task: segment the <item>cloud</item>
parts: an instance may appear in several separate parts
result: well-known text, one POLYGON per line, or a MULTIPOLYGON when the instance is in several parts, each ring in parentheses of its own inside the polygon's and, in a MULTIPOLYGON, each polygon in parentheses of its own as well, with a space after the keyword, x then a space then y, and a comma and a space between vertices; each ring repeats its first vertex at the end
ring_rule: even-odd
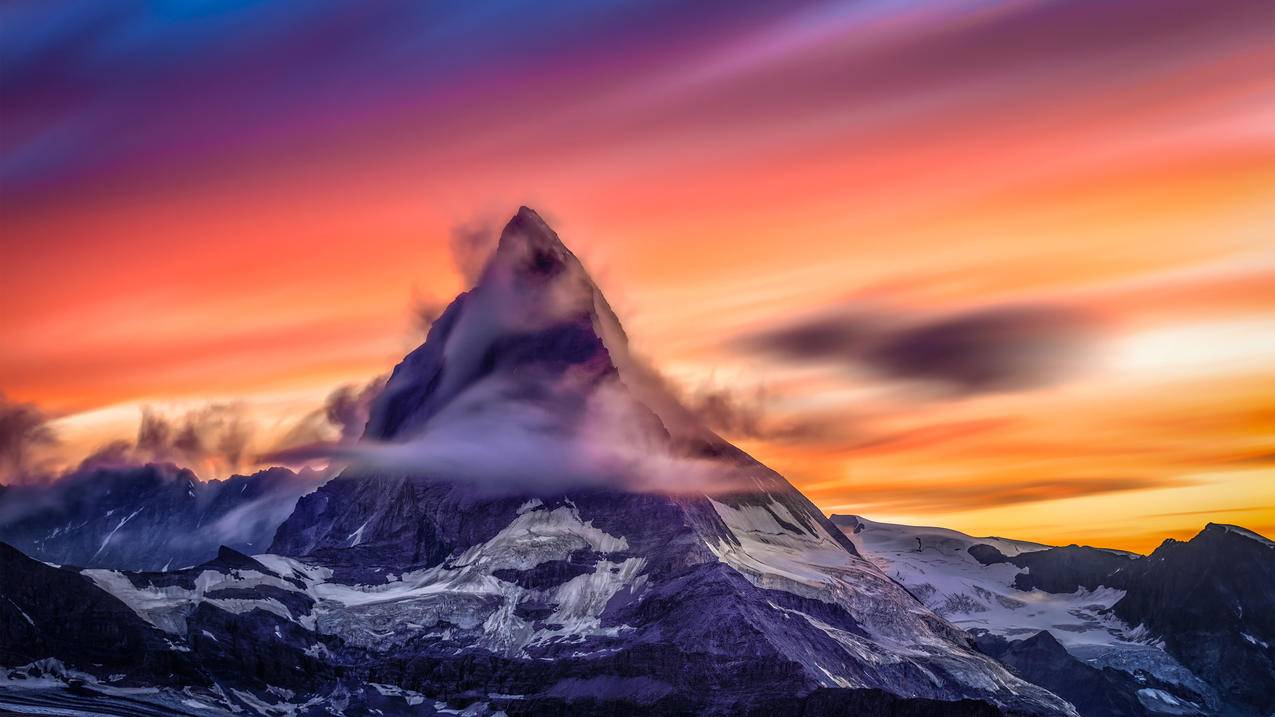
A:
POLYGON ((729 436, 752 438, 765 436, 768 432, 765 425, 766 415, 765 403, 767 398, 762 390, 746 395, 719 387, 704 387, 693 395, 688 407, 712 429, 729 436))
POLYGON ((633 400, 627 388, 616 379, 580 386, 581 377, 568 375, 546 389, 544 396, 583 397, 576 411, 564 411, 565 406, 552 400, 509 400, 520 388, 503 378, 495 377, 475 383, 440 410, 421 433, 398 441, 364 440, 357 443, 322 442, 279 451, 262 459, 291 465, 316 460, 348 463, 353 472, 409 473, 462 482, 481 492, 547 494, 573 488, 619 488, 630 491, 671 493, 735 489, 746 465, 738 462, 678 454, 670 446, 669 437, 645 407, 633 400))
POLYGON ((361 435, 369 419, 372 402, 384 389, 389 376, 381 375, 374 378, 362 385, 348 384, 339 387, 328 395, 324 404, 323 413, 327 421, 333 426, 339 429, 341 440, 354 440, 361 435))
POLYGON ((480 218, 453 227, 449 241, 449 246, 455 266, 467 285, 472 285, 477 282, 489 258, 496 247, 499 235, 499 224, 489 218, 480 218))
POLYGON ((1173 517, 1196 516, 1216 516, 1221 514, 1236 513, 1262 512, 1275 510, 1275 506, 1271 505, 1255 505, 1253 506, 1241 506, 1225 508, 1158 513, 1149 514, 1145 517, 1173 517))
POLYGON ((174 416, 167 416, 148 406, 143 406, 135 441, 117 440, 100 447, 82 461, 79 468, 102 467, 121 467, 151 463, 172 463, 192 469, 203 478, 228 475, 252 466, 253 445, 256 438, 256 425, 245 416, 242 406, 232 403, 218 403, 196 408, 174 416))
POLYGON ((1021 419, 1006 417, 994 417, 968 420, 947 421, 865 436, 838 447, 839 452, 866 454, 871 453, 878 454, 915 451, 1004 430, 1020 423, 1021 419))
POLYGON ((415 331, 422 337, 427 336, 430 329, 441 316, 446 306, 443 302, 437 300, 417 297, 412 301, 412 314, 415 331))
POLYGON ((218 463, 232 471, 240 470, 253 434, 253 428, 236 404, 212 404, 205 407, 189 411, 177 418, 168 418, 147 407, 143 407, 143 413, 137 436, 136 451, 150 461, 169 460, 194 467, 211 462, 218 463))
POLYGON ((44 463, 46 451, 56 447, 59 442, 57 434, 49 424, 52 418, 35 404, 11 401, 0 392, 0 483, 13 483, 37 480, 46 474, 44 463))
POLYGON ((1190 485, 1190 479, 1175 477, 1120 476, 1116 477, 1059 477, 1022 480, 913 481, 904 486, 898 483, 840 485, 806 490, 807 495, 817 502, 821 495, 844 496, 848 491, 855 500, 855 504, 834 506, 835 511, 845 510, 914 513, 946 513, 1133 491, 1190 485))
POLYGON ((849 309, 804 320, 744 337, 737 343, 748 350, 799 363, 839 364, 860 368, 888 380, 928 385, 949 394, 964 395, 1033 389, 1063 381, 1081 368, 1086 354, 1097 334, 1097 322, 1086 312, 1063 306, 1016 305, 981 308, 934 317, 849 309))
POLYGON ((677 389, 671 382, 665 381, 666 389, 671 395, 671 399, 680 403, 699 424, 727 438, 739 440, 754 440, 781 443, 827 443, 847 440, 847 436, 841 421, 831 419, 827 416, 801 417, 783 413, 774 407, 770 393, 761 387, 750 390, 738 390, 723 386, 706 383, 692 390, 677 389))
POLYGON ((259 464, 268 464, 272 455, 288 452, 305 446, 330 443, 337 444, 353 442, 361 436, 367 424, 373 400, 383 391, 389 375, 379 375, 364 383, 351 383, 340 385, 326 396, 322 406, 299 419, 266 454, 255 458, 259 464))

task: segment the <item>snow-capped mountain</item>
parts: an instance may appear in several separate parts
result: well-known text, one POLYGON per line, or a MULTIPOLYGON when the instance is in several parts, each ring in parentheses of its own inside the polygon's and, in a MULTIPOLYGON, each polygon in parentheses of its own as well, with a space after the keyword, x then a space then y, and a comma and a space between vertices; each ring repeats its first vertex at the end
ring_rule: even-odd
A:
MULTIPOLYGON (((1065 700, 1016 676, 861 555, 850 541, 787 481, 698 424, 629 353, 621 325, 581 265, 535 213, 523 208, 509 224, 477 287, 456 299, 432 328, 426 343, 403 360, 374 405, 366 434, 358 446, 319 448, 353 466, 298 502, 266 553, 252 558, 226 550, 211 564, 166 574, 84 570, 78 588, 116 600, 200 670, 204 687, 181 693, 202 707, 294 715, 387 698, 483 713, 718 714, 911 710, 907 714, 1077 714, 1065 700)), ((122 665, 86 662, 71 648, 46 655, 107 685, 146 683, 151 678, 122 665)), ((25 619, 0 602, 5 626, 25 619)))
POLYGON ((831 518, 869 559, 943 617, 976 635, 981 648, 1010 665, 1019 674, 1073 701, 1085 715, 1148 714, 1270 714, 1275 686, 1271 633, 1275 604, 1275 547, 1264 537, 1238 527, 1210 524, 1190 542, 1167 541, 1149 557, 1076 545, 1056 547, 999 538, 977 538, 947 529, 878 523, 855 515, 831 518))
POLYGON ((103 466, 83 468, 49 485, 13 486, 0 494, 0 539, 33 557, 56 564, 150 570, 189 566, 212 558, 222 544, 249 552, 259 552, 268 547, 279 524, 290 514, 299 496, 318 485, 319 476, 310 472, 295 473, 287 468, 272 468, 248 476, 238 475, 222 480, 201 481, 192 471, 169 464, 149 464, 140 466, 103 466))

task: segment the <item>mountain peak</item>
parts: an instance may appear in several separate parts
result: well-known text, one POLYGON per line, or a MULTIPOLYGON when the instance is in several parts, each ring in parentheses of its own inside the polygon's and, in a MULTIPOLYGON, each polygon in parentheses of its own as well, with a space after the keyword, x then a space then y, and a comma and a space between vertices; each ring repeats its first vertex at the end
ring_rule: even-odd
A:
POLYGON ((1021 647, 1042 650, 1058 654, 1066 654, 1066 650, 1054 635, 1048 630, 1040 630, 1034 635, 1022 641, 1021 647))
POLYGON ((502 235, 514 232, 525 232, 527 236, 561 244, 560 240, 550 226, 535 210, 523 205, 517 211, 507 224, 502 235))
POLYGON ((407 356, 394 371, 383 392, 373 405, 365 436, 381 440, 401 440, 418 434, 433 420, 435 427, 457 421, 472 426, 478 417, 484 418, 483 431, 509 428, 511 404, 553 422, 574 420, 580 413, 587 391, 616 372, 616 353, 624 351, 625 339, 620 324, 581 263, 537 213, 522 206, 507 224, 475 287, 455 299, 434 324, 424 344, 407 356), (453 407, 446 420, 434 421, 436 415, 453 407))
POLYGON ((578 260, 567 248, 553 229, 532 209, 522 205, 502 230, 496 249, 485 271, 480 284, 490 281, 494 272, 506 271, 515 276, 536 278, 543 281, 556 277, 567 271, 584 276, 584 271, 578 260))
POLYGON ((1237 525, 1209 522, 1196 538, 1208 535, 1216 535, 1220 537, 1230 535, 1236 536, 1255 541, 1267 547, 1275 548, 1275 542, 1255 532, 1237 525))

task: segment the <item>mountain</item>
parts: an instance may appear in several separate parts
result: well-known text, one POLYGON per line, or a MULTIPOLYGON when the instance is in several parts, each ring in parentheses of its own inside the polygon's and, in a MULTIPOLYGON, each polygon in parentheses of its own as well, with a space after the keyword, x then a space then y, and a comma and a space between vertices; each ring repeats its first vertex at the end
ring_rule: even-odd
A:
POLYGON ((1072 701, 1087 716, 1137 714, 1135 703, 1151 713, 1265 715, 1271 712, 1269 696, 1275 693, 1271 629, 1275 583, 1275 550, 1269 540, 1242 528, 1211 524, 1189 542, 1167 541, 1150 556, 1073 545, 1057 547, 998 538, 976 538, 951 530, 880 523, 856 516, 831 517, 865 555, 938 613, 972 633, 981 649, 1006 663, 1015 673, 1072 701))
POLYGON ((1238 526, 1211 524, 1189 541, 1167 540, 1149 556, 1113 574, 1110 581, 1128 591, 1114 606, 1111 613, 1128 623, 1144 627, 1148 634, 1162 641, 1165 650, 1237 703, 1261 715, 1275 713, 1275 542, 1238 526))
POLYGON ((1008 563, 1025 569, 1015 575, 1014 588, 1025 591, 1037 589, 1050 593, 1069 593, 1080 589, 1095 590, 1102 586, 1106 577, 1136 561, 1139 556, 1115 551, 1072 544, 1008 556, 1001 554, 995 546, 983 543, 971 547, 970 554, 982 564, 1008 563))
MULTIPOLYGON (((350 607, 342 634, 371 648, 417 650, 415 659, 447 665, 457 651, 498 655, 491 677, 528 695, 585 694, 602 685, 611 698, 655 704, 666 697, 701 701, 704 709, 726 710, 777 693, 799 694, 821 687, 877 688, 908 696, 943 699, 975 697, 1018 709, 1065 709, 1053 696, 1018 682, 856 553, 849 541, 787 481, 711 433, 662 396, 632 358, 620 323, 580 264, 536 214, 524 208, 507 226, 479 284, 452 304, 434 325, 426 342, 397 366, 372 411, 364 441, 392 447, 370 456, 386 469, 349 472, 302 499, 277 534, 271 552, 295 557, 316 556, 347 569, 333 575, 350 585, 335 599, 350 607), (432 626, 433 641, 413 641, 413 625, 432 626), (552 660, 558 675, 546 677, 539 662, 552 660)), ((426 691, 445 694, 455 686, 439 680, 426 691)))
POLYGON ((1095 717, 1149 717, 1160 710, 1149 708, 1139 699, 1139 690, 1149 692, 1146 684, 1130 674, 1110 667, 1094 667, 1072 656, 1046 629, 1029 638, 1011 641, 985 633, 977 638, 981 650, 995 657, 1021 677, 1047 688, 1071 702, 1083 715, 1095 717))
POLYGON ((94 589, 91 579, 74 570, 55 568, 26 556, 11 546, 0 544, 0 623, 0 664, 18 665, 65 654, 83 662, 117 665, 133 674, 151 677, 177 672, 188 679, 195 670, 182 653, 169 650, 165 635, 132 611, 121 601, 103 591, 94 589))
MULTIPOLYGON (((276 532, 269 553, 251 557, 224 550, 213 563, 168 573, 86 570, 92 587, 123 602, 211 676, 214 687, 182 693, 201 705, 274 714, 412 703, 423 710, 463 708, 474 714, 833 714, 864 709, 876 714, 1076 714, 1065 700, 1016 676, 857 552, 854 544, 785 480, 705 428, 630 353, 619 321, 579 262, 535 213, 525 208, 508 225, 478 284, 453 302, 434 324, 425 343, 397 365, 356 447, 333 446, 329 455, 352 464, 340 476, 300 499, 276 532)), ((73 649, 55 657, 101 681, 120 668, 77 659, 73 649)), ((182 685, 159 681, 168 696, 182 685)))
POLYGON ((103 466, 83 468, 49 485, 11 487, 0 495, 0 540, 16 547, 32 557, 57 564, 149 570, 192 565, 213 557, 222 543, 248 552, 259 552, 268 546, 278 525, 288 516, 300 495, 318 485, 317 474, 298 474, 285 468, 272 468, 247 476, 237 475, 224 480, 200 481, 192 471, 169 464, 150 464, 142 466, 103 466))

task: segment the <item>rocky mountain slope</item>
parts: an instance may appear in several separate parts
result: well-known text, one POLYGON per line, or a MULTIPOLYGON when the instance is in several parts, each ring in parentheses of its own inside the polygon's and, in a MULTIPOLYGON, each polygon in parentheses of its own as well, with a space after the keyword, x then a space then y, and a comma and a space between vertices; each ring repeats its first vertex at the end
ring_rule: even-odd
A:
MULTIPOLYGON (((420 705, 463 706, 476 713, 743 714, 871 708, 882 714, 1076 714, 1067 702, 1011 673, 858 553, 852 543, 788 482, 699 425, 628 352, 623 329, 580 264, 535 213, 523 208, 509 224, 477 287, 459 297, 435 323, 426 342, 397 366, 357 447, 318 447, 315 454, 350 462, 343 475, 301 499, 276 534, 269 554, 250 558, 225 550, 213 564, 174 572, 84 571, 95 589, 115 597, 196 663, 213 685, 182 698, 225 710, 246 706, 263 714, 305 713, 392 696, 420 705)), ((105 684, 119 668, 85 663, 72 650, 51 656, 105 684)), ((188 686, 164 683, 168 695, 188 686)))
POLYGON ((980 648, 1004 662, 1019 675, 1070 699, 1085 715, 1162 714, 1269 715, 1275 684, 1270 620, 1275 613, 1275 544, 1243 528, 1210 524, 1190 542, 1168 540, 1149 557, 1079 546, 1053 547, 998 538, 976 538, 950 530, 879 523, 856 516, 833 516, 832 520, 853 540, 860 551, 934 610, 976 636, 980 648))
POLYGON ((1111 575, 1109 581, 1126 590, 1126 595, 1112 607, 1112 613, 1127 623, 1144 627, 1148 634, 1161 641, 1165 650, 1220 690, 1229 699, 1259 714, 1275 714, 1275 542, 1238 526, 1211 524, 1189 541, 1167 540, 1149 556, 1111 575))

